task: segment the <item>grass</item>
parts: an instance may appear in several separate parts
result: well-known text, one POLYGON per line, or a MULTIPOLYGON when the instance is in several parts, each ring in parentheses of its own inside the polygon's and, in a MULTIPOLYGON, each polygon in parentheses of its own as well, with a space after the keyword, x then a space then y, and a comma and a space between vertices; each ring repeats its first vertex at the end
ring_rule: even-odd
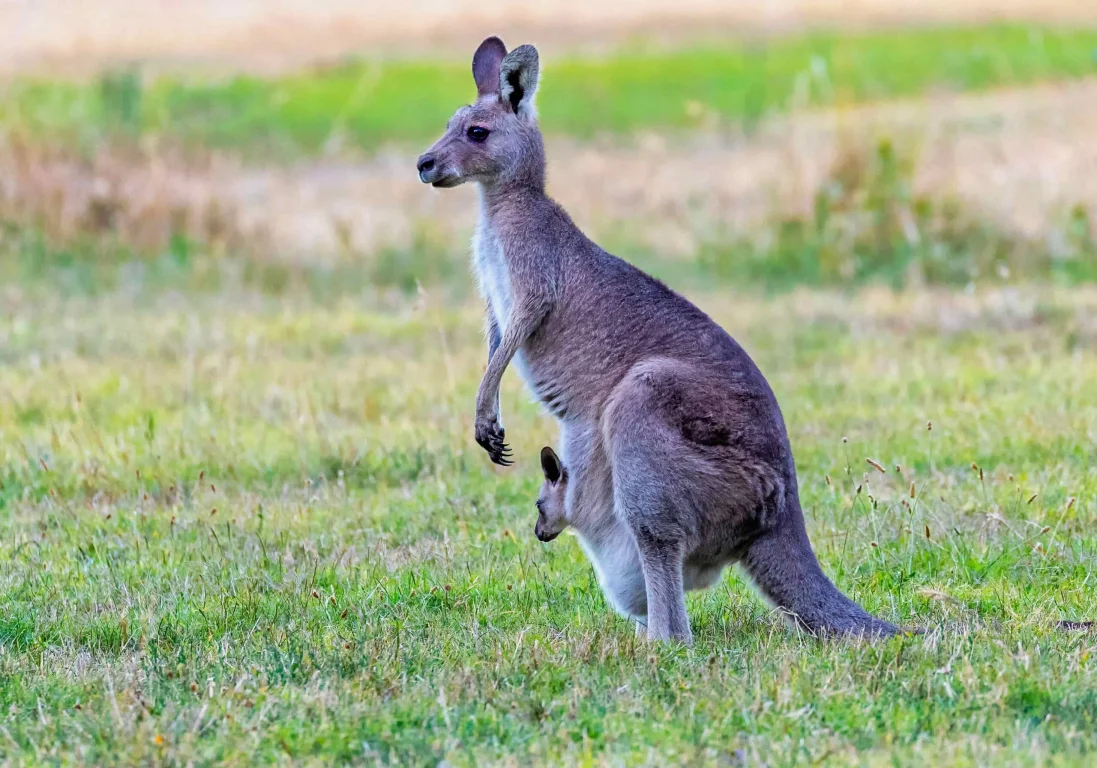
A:
POLYGON ((811 215, 779 217, 753 233, 722 233, 723 237, 710 237, 697 258, 699 275, 780 289, 803 285, 847 285, 878 281, 899 288, 922 285, 957 285, 1024 280, 1053 281, 1068 285, 1097 280, 1097 240, 1086 209, 1079 205, 1049 226, 1043 239, 1006 232, 972 212, 962 201, 944 194, 914 194, 912 162, 885 138, 871 151, 845 149, 816 191, 811 215))
MULTIPOLYGON (((314 299, 358 294, 376 301, 386 294, 412 296, 425 288, 450 300, 468 296, 466 246, 427 221, 418 221, 404 247, 361 248, 342 224, 336 253, 326 260, 271 259, 271 240, 263 226, 246 225, 231 200, 212 195, 189 199, 165 186, 142 184, 138 169, 159 159, 118 160, 106 152, 90 161, 24 147, 9 179, 15 191, 0 201, 0 279, 37 291, 44 285, 67 295, 94 295, 127 283, 157 290, 169 285, 185 292, 209 293, 232 287, 271 296, 307 295, 314 299), (58 165, 66 172, 42 173, 58 165)), ((610 249, 687 286, 702 287, 718 283, 778 292, 808 286, 832 288, 883 284, 899 289, 922 286, 1007 285, 1034 281, 1068 286, 1097 282, 1097 232, 1084 205, 1049 216, 1040 237, 1006 231, 945 190, 916 193, 910 148, 882 139, 876 144, 843 146, 815 190, 813 207, 807 215, 777 215, 753 229, 728 231, 726 227, 695 225, 701 247, 693 258, 666 259, 623 220, 597 235, 610 249)))
MULTIPOLYGON (((540 103, 546 132, 580 136, 654 129, 685 129, 729 122, 748 126, 765 115, 795 107, 858 103, 885 98, 913 96, 935 89, 970 91, 1097 74, 1097 30, 994 25, 965 28, 896 29, 844 35, 824 31, 758 42, 730 42, 723 46, 669 51, 624 50, 603 58, 547 60, 540 103)), ((92 144, 108 134, 150 134, 195 146, 238 150, 264 157, 309 155, 351 147, 370 151, 389 142, 424 142, 438 134, 455 107, 473 94, 466 62, 360 62, 268 79, 240 75, 217 80, 170 76, 147 79, 137 69, 118 71, 86 84, 26 80, 9 86, 0 111, 0 125, 17 126, 37 136, 58 135, 92 144)))
POLYGON ((193 297, 234 291, 260 297, 292 300, 301 296, 317 301, 356 296, 379 308, 392 306, 392 300, 405 301, 425 284, 448 298, 467 296, 469 286, 453 278, 464 270, 453 253, 421 238, 409 249, 386 249, 354 264, 340 263, 328 265, 273 260, 258 251, 225 255, 207 244, 173 236, 162 248, 142 250, 108 236, 98 241, 84 233, 65 245, 55 245, 41 231, 8 225, 0 228, 0 284, 17 285, 19 294, 29 297, 52 296, 57 298, 76 299, 109 295, 116 291, 151 292, 177 291, 193 297))
MULTIPOLYGON (((1097 630, 1065 631, 1058 622, 1096 620, 1097 480, 1091 453, 1097 434, 1097 291, 1093 225, 1081 207, 1044 244, 1003 233, 946 198, 914 195, 909 161, 888 143, 841 154, 809 215, 707 242, 696 264, 645 259, 645 265, 694 299, 746 346, 772 382, 788 422, 812 539, 827 573, 873 613, 930 632, 874 645, 816 641, 791 633, 735 573, 689 600, 695 647, 650 647, 608 609, 574 537, 543 545, 533 537, 539 451, 557 432, 508 373, 502 407, 519 465, 494 469, 472 439, 472 404, 484 361, 481 312, 453 248, 427 229, 408 248, 358 254, 351 239, 329 265, 270 259, 269 243, 216 198, 174 196, 135 171, 159 163, 157 136, 265 158, 433 136, 469 83, 465 64, 361 63, 272 80, 197 81, 114 73, 91 84, 23 83, 10 88, 2 120, 62 148, 13 143, 0 227, 0 763, 485 765, 1090 765, 1097 750, 1097 630), (966 286, 961 295, 925 285, 966 286)), ((542 109, 548 131, 579 135, 752 120, 771 110, 1084 75, 1093 71, 1097 32, 988 27, 813 35, 721 50, 622 52, 601 60, 548 62, 542 109)))
POLYGON ((201 291, 156 284, 127 285, 134 275, 113 273, 96 291, 72 293, 40 283, 6 284, 0 332, 0 691, 0 753, 12 760, 106 764, 224 762, 510 765, 791 763, 1083 765, 1097 749, 1097 635, 1056 629, 1059 619, 1093 619, 1097 479, 1089 453, 1097 428, 1095 295, 1087 289, 991 292, 984 296, 801 293, 767 301, 711 290, 694 296, 747 346, 772 381, 788 420, 813 539, 827 571, 868 608, 892 620, 929 627, 932 634, 873 646, 816 642, 790 634, 735 574, 689 602, 697 643, 692 649, 649 647, 608 610, 574 538, 542 546, 532 535, 538 447, 554 441, 554 429, 508 375, 503 408, 520 463, 509 472, 492 469, 471 438, 471 405, 483 359, 479 307, 424 298, 371 312, 354 292, 265 294, 225 280, 201 291))

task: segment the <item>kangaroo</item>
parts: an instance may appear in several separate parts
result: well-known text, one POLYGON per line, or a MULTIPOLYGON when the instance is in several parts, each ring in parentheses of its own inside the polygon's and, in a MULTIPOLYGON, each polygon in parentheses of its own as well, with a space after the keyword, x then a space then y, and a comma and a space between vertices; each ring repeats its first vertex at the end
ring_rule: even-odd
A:
POLYGON ((804 630, 819 635, 891 635, 898 628, 872 616, 838 590, 821 570, 806 533, 792 455, 781 411, 768 383, 746 352, 705 313, 661 282, 595 245, 545 192, 545 153, 534 104, 539 77, 539 55, 531 44, 509 51, 498 37, 489 37, 476 49, 471 65, 478 98, 455 112, 441 138, 416 162, 420 181, 443 189, 474 181, 480 193, 480 215, 473 243, 473 265, 486 306, 487 364, 476 398, 475 439, 497 465, 513 463, 500 416, 499 389, 503 374, 512 361, 534 395, 559 422, 564 511, 578 531, 610 603, 620 613, 646 625, 649 639, 692 642, 684 595, 686 583, 713 582, 725 566, 739 561, 761 592, 804 630))
MULTIPOLYGON (((646 589, 642 581, 643 573, 634 537, 626 525, 614 516, 611 497, 607 502, 586 504, 582 498, 572 509, 567 506, 568 472, 553 449, 545 446, 540 453, 544 480, 536 505, 539 512, 534 533, 541 542, 551 542, 570 526, 576 530, 581 544, 595 568, 596 575, 604 593, 609 596, 615 610, 636 622, 639 628, 646 627, 646 589), (616 602, 621 595, 631 597, 631 602, 616 602)), ((718 581, 723 567, 687 566, 683 570, 683 588, 687 591, 708 588, 718 581)))

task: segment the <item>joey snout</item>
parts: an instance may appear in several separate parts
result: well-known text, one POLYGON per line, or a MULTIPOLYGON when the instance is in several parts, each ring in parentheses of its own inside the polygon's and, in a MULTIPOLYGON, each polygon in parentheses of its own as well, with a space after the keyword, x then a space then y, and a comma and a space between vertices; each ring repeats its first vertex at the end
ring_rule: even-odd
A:
POLYGON ((535 534, 538 540, 547 543, 552 541, 560 535, 561 530, 553 530, 546 519, 544 514, 540 513, 535 525, 535 534))

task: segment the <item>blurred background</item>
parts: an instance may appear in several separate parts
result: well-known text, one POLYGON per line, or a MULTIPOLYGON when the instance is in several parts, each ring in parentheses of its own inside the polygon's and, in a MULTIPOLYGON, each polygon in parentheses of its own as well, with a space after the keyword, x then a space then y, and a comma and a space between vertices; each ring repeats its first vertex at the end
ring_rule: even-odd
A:
POLYGON ((2 273, 8 287, 53 266, 94 283, 121 262, 138 261, 154 274, 170 266, 173 284, 233 261, 269 289, 338 274, 338 289, 408 292, 420 286, 461 294, 467 287, 463 264, 475 197, 466 190, 444 195, 416 184, 412 158, 440 132, 449 113, 473 96, 468 61, 477 42, 490 32, 513 45, 530 40, 541 47, 544 74, 539 103, 549 147, 551 190, 594 236, 664 277, 780 289, 801 285, 967 285, 978 281, 1085 280, 1095 277, 1092 219, 1097 199, 1097 8, 1083 0, 926 2, 785 0, 749 5, 701 0, 524 4, 414 0, 395 5, 341 0, 248 0, 178 3, 117 0, 77 3, 44 0, 0 6, 0 216, 6 228, 2 273))

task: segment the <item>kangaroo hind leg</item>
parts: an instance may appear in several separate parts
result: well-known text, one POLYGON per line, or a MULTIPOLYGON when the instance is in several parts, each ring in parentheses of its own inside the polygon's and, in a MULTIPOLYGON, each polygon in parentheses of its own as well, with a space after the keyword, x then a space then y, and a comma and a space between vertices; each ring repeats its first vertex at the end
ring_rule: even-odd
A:
POLYGON ((682 499, 675 497, 673 486, 661 484, 659 469, 661 462, 657 439, 639 434, 614 442, 612 455, 615 514, 628 528, 634 539, 646 586, 647 618, 647 636, 654 640, 675 640, 688 644, 693 640, 686 608, 683 575, 687 538, 683 524, 688 525, 689 513, 681 508, 682 499))

